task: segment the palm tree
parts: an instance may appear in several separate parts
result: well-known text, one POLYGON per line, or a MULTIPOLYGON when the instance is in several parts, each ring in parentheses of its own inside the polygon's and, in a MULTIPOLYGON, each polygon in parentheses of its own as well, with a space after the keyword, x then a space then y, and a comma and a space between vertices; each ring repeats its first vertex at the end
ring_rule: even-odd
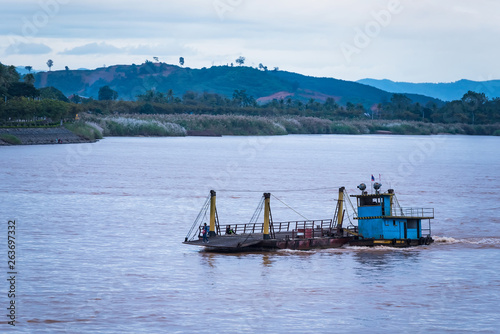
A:
POLYGON ((167 102, 169 103, 173 101, 173 90, 171 89, 169 89, 167 93, 167 102))
POLYGON ((52 65, 53 67, 53 60, 49 59, 46 64, 47 64, 48 68, 49 66, 49 70, 50 72, 52 65))

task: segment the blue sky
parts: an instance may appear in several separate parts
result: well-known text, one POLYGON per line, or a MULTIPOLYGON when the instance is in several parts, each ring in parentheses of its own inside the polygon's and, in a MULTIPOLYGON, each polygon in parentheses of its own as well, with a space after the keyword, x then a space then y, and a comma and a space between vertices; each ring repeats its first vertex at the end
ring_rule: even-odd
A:
POLYGON ((309 75, 331 77, 347 80, 370 78, 417 82, 449 82, 461 79, 482 80, 500 79, 500 68, 497 64, 500 54, 500 27, 497 16, 500 11, 500 2, 493 0, 313 0, 304 1, 288 0, 194 0, 172 1, 146 0, 139 1, 3 0, 0 16, 0 62, 20 66, 30 65, 37 69, 47 70, 46 61, 50 58, 55 62, 52 70, 101 67, 105 65, 140 63, 157 56, 160 61, 177 64, 180 56, 185 57, 185 66, 197 68, 228 64, 240 56, 247 57, 246 65, 256 67, 260 64, 309 75))

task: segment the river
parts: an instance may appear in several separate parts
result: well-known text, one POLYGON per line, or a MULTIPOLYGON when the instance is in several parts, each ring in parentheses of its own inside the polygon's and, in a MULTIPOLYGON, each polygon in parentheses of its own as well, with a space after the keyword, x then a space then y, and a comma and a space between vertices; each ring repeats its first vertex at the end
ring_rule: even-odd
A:
POLYGON ((275 137, 108 138, 92 144, 20 146, 0 147, 0 217, 2 221, 0 289, 0 306, 5 314, 8 307, 7 228, 9 220, 16 220, 16 327, 10 326, 4 314, 0 320, 0 330, 27 333, 378 333, 406 331, 414 333, 498 333, 500 289, 500 195, 500 138, 463 136, 317 135, 291 135, 275 137), (345 186, 350 195, 358 193, 356 186, 362 182, 369 184, 371 175, 383 184, 383 190, 394 188, 402 207, 432 207, 436 210, 431 230, 436 241, 433 245, 406 249, 346 247, 340 249, 239 254, 208 253, 182 242, 211 189, 216 191, 220 223, 244 223, 249 221, 263 193, 271 192, 283 202, 271 201, 273 220, 302 219, 296 212, 310 219, 331 218, 335 209, 338 187, 345 186))

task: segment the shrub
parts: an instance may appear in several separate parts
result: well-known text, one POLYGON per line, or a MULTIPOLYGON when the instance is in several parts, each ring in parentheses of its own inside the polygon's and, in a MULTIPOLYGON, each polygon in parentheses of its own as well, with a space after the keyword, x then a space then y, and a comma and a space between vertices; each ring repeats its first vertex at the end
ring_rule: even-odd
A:
POLYGON ((340 124, 336 123, 338 124, 332 124, 331 129, 332 133, 337 134, 358 134, 360 133, 358 129, 355 127, 350 125, 344 124, 340 124))
POLYGON ((0 139, 10 144, 15 145, 21 145, 22 143, 16 136, 9 134, 2 134, 1 136, 0 134, 0 139))
POLYGON ((83 122, 77 122, 75 123, 65 124, 65 128, 66 128, 76 134, 87 139, 88 140, 94 141, 97 139, 101 139, 103 138, 102 134, 98 129, 83 122))

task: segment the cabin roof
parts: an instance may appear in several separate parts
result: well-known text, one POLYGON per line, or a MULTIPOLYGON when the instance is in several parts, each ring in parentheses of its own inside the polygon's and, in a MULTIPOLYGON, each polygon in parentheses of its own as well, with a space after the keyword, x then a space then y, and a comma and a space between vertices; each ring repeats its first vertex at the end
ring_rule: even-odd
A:
POLYGON ((391 196, 393 196, 396 194, 392 193, 382 193, 378 194, 372 194, 354 195, 350 195, 350 197, 354 197, 358 198, 363 197, 363 198, 372 197, 391 196))

